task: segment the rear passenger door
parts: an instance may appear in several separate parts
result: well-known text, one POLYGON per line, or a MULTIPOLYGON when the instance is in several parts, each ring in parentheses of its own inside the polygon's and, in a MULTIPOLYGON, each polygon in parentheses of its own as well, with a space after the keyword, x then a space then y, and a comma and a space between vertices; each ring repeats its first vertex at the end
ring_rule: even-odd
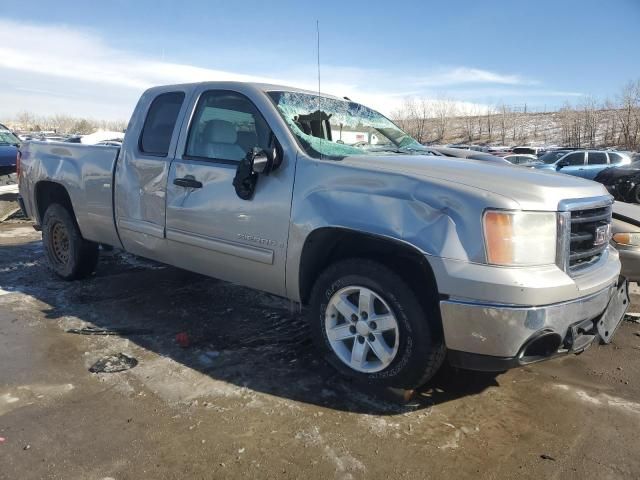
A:
POLYGON ((116 222, 121 240, 126 250, 135 254, 164 261, 166 198, 166 187, 170 164, 174 156, 182 118, 185 114, 187 101, 187 90, 178 88, 167 92, 148 91, 143 95, 132 117, 125 140, 116 168, 114 194, 116 222))

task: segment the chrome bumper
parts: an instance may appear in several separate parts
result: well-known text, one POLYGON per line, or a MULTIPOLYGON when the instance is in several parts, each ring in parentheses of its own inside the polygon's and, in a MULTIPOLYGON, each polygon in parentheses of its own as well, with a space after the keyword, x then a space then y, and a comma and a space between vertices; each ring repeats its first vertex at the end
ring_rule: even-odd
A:
MULTIPOLYGON (((445 341, 454 363, 465 368, 474 368, 468 364, 474 360, 483 363, 482 356, 489 366, 494 358, 497 365, 503 365, 508 368, 570 351, 580 351, 589 346, 596 336, 608 343, 628 306, 628 295, 625 281, 608 287, 588 296, 571 301, 538 307, 530 307, 476 303, 451 299, 441 301, 440 305, 445 341), (525 349, 541 336, 554 337, 557 342, 557 348, 541 357, 528 361, 522 359, 526 354, 525 349), (598 327, 605 322, 608 327, 600 332, 598 327)), ((494 368, 478 366, 479 370, 493 370, 494 368)))

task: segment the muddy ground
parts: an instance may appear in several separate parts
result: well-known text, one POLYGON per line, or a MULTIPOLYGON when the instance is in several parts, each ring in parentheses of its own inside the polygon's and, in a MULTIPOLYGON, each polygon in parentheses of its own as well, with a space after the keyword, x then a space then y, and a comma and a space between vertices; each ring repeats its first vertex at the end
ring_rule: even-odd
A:
POLYGON ((367 391, 340 378, 316 356, 300 316, 282 299, 136 258, 119 252, 102 252, 98 274, 88 280, 68 283, 55 278, 44 266, 40 236, 24 220, 16 219, 0 224, 0 438, 0 479, 143 479, 286 478, 327 479, 472 478, 476 479, 605 478, 640 478, 640 324, 624 322, 612 345, 592 348, 584 353, 494 376, 446 369, 406 404, 378 392, 367 391), (105 355, 123 353, 137 360, 136 367, 117 373, 89 373, 90 366, 105 355), (89 326, 130 329, 111 336, 73 334, 67 330, 89 326), (175 334, 187 333, 188 347, 179 347, 175 334))

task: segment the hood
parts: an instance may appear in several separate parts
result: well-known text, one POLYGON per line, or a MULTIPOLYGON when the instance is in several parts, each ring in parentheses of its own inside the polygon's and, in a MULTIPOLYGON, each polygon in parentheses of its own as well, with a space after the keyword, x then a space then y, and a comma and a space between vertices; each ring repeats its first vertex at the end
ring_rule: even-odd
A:
POLYGON ((16 163, 17 148, 12 145, 0 145, 0 166, 14 166, 16 163))
POLYGON ((435 179, 459 184, 507 197, 518 204, 521 209, 553 211, 557 210, 559 202, 566 199, 585 198, 610 195, 601 184, 577 177, 513 165, 446 157, 402 155, 377 156, 369 155, 359 155, 344 158, 342 162, 355 167, 389 172, 426 180, 435 179))

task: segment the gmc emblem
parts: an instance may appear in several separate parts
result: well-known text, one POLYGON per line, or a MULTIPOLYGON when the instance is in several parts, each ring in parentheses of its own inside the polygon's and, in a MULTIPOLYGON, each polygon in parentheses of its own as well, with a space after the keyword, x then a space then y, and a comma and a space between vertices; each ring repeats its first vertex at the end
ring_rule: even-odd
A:
POLYGON ((595 235, 594 246, 599 246, 604 244, 608 242, 609 238, 610 226, 609 224, 600 226, 596 227, 595 235))

